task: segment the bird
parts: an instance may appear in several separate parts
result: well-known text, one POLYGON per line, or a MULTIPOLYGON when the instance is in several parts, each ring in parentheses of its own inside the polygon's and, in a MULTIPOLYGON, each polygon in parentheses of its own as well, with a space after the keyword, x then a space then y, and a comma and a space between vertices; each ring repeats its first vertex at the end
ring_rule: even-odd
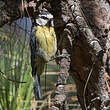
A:
POLYGON ((33 87, 35 100, 39 100, 42 99, 42 91, 40 85, 40 76, 43 72, 45 67, 45 64, 52 60, 55 56, 57 49, 57 40, 55 32, 53 20, 53 16, 50 12, 46 11, 47 12, 40 12, 38 16, 33 20, 31 31, 30 38, 30 43, 31 57, 31 61, 32 75, 34 79, 34 82, 33 87))

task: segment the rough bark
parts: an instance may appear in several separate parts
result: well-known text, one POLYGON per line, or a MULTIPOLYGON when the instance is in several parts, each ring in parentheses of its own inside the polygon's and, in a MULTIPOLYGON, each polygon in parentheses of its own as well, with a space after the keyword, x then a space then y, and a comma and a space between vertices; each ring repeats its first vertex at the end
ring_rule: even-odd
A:
POLYGON ((55 91, 56 95, 54 101, 54 107, 53 105, 52 110, 56 110, 56 106, 58 110, 69 110, 68 105, 67 98, 67 94, 65 90, 65 85, 67 84, 67 80, 69 76, 69 73, 68 72, 70 68, 70 61, 71 49, 72 45, 69 45, 72 43, 70 37, 70 35, 68 35, 67 26, 64 30, 62 35, 63 39, 61 40, 62 44, 60 46, 63 48, 60 50, 61 54, 59 54, 63 57, 59 57, 60 73, 58 77, 58 79, 56 85, 56 93, 55 91))
MULTIPOLYGON (((109 99, 109 94, 107 90, 110 87, 107 87, 107 83, 106 78, 109 77, 108 74, 106 67, 107 65, 107 56, 106 56, 108 48, 109 48, 108 42, 109 36, 109 24, 107 21, 109 17, 109 14, 108 17, 106 12, 105 14, 106 11, 109 12, 109 6, 105 1, 101 1, 97 0, 97 1, 92 0, 92 1, 81 0, 81 9, 83 9, 81 14, 82 14, 85 21, 86 21, 85 27, 87 23, 89 29, 82 28, 84 29, 79 28, 81 33, 79 38, 76 38, 75 37, 72 52, 73 50, 72 59, 72 67, 75 67, 70 70, 74 71, 72 72, 72 76, 73 76, 73 72, 75 77, 78 93, 78 97, 81 103, 82 107, 83 110, 88 109, 95 108, 99 110, 106 109, 107 109, 105 105, 103 105, 104 102, 109 99), (81 91, 82 89, 83 91, 83 92, 81 91), (91 32, 91 36, 90 34, 91 32)), ((83 19, 77 19, 78 23, 81 22, 85 23, 84 22, 83 19)))
POLYGON ((11 5, 12 2, 7 3, 9 2, 6 3, 8 4, 4 3, 4 4, 0 9, 0 26, 3 26, 4 24, 12 22, 13 20, 18 18, 19 16, 20 18, 20 13, 19 12, 17 7, 16 9, 16 5, 18 7, 17 5, 19 5, 19 3, 14 4, 16 3, 13 4, 15 5, 11 5), (15 17, 15 18, 14 19, 14 17, 15 17))
MULTIPOLYGON (((110 25, 109 19, 110 19, 109 15, 110 9, 109 0, 76 0, 34 0, 33 4, 27 3, 26 2, 24 7, 23 8, 20 2, 16 3, 16 0, 12 0, 14 1, 7 1, 0 9, 0 26, 2 26, 7 23, 10 23, 17 19, 22 17, 22 13, 24 12, 24 16, 33 17, 37 15, 40 10, 42 10, 46 9, 51 12, 54 16, 55 26, 55 30, 57 35, 58 43, 58 50, 59 48, 61 54, 65 54, 65 51, 69 56, 70 57, 65 57, 60 59, 61 73, 63 73, 66 77, 67 79, 68 75, 68 71, 74 79, 76 83, 78 99, 80 103, 83 110, 92 110, 90 109, 95 108, 98 110, 105 110, 109 109, 110 104, 108 102, 110 101, 109 96, 110 91, 108 83, 109 79, 110 71, 110 57, 109 53, 110 51, 110 47, 109 43, 110 39, 109 25, 110 25), (26 10, 27 9, 29 13, 29 16, 26 10), (13 5, 9 5, 13 3, 13 5)), ((58 85, 63 84, 63 82, 57 82, 58 85)))
POLYGON ((28 3, 25 1, 26 2, 22 2, 22 0, 12 0, 6 1, 8 0, 3 0, 3 2, 0 2, 1 3, 0 6, 0 27, 1 27, 6 24, 10 24, 16 20, 24 17, 32 18, 33 17, 38 15, 36 14, 38 14, 41 3, 37 2, 39 3, 35 3, 33 0, 28 3), (37 7, 37 10, 34 9, 37 7))
MULTIPOLYGON (((81 6, 80 3, 69 0, 67 1, 59 1, 53 2, 52 1, 53 5, 51 4, 54 10, 53 11, 55 18, 56 27, 55 28, 59 38, 59 48, 62 52, 62 41, 63 37, 61 33, 64 33, 64 30, 67 29, 68 33, 66 36, 67 38, 69 35, 70 41, 68 45, 72 44, 72 48, 70 53, 71 57, 70 65, 70 71, 69 71, 73 77, 76 83, 78 99, 81 105, 83 110, 85 110, 95 108, 99 110, 106 109, 107 109, 106 104, 104 105, 105 101, 107 103, 109 99, 108 89, 107 85, 107 81, 106 77, 108 77, 107 72, 105 67, 106 61, 105 62, 106 56, 106 52, 105 51, 107 40, 105 37, 109 34, 105 32, 109 29, 103 28, 98 27, 100 29, 95 28, 93 28, 98 26, 96 24, 93 20, 94 26, 90 24, 86 16, 84 15, 88 15, 83 11, 84 7, 82 9, 82 5, 86 3, 81 2, 81 6), (59 6, 57 9, 54 7, 59 6), (61 39, 61 43, 60 45, 60 41, 61 39)), ((94 11, 94 15, 91 16, 93 16, 97 15, 96 10, 95 12, 94 8, 90 11, 94 11)), ((90 2, 92 8, 92 2, 94 6, 95 0, 94 0, 90 2)), ((100 4, 102 4, 102 1, 96 1, 100 4)), ((66 48, 68 51, 69 46, 66 48)), ((88 1, 84 1, 87 2, 88 5, 88 1)), ((97 8, 99 8, 98 6, 97 4, 97 8)), ((99 24, 101 24, 100 21, 99 24)), ((105 5, 100 5, 103 6, 105 5)), ((87 12, 87 7, 86 10, 87 12)))

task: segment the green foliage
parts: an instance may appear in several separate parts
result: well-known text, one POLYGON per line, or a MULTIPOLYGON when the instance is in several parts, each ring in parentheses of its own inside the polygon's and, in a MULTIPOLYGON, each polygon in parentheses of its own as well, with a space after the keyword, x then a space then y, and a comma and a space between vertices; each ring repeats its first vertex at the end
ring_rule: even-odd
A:
MULTIPOLYGON (((11 30, 4 31, 4 29, 0 29, 0 110, 32 110, 31 108, 35 109, 48 110, 52 103, 52 98, 53 100, 55 93, 54 95, 55 85, 57 80, 58 74, 54 74, 54 73, 59 71, 58 66, 54 63, 56 62, 49 62, 47 65, 46 72, 47 76, 45 81, 45 74, 42 74, 41 77, 41 86, 43 94, 43 100, 37 101, 37 104, 35 104, 33 93, 33 79, 31 76, 30 57, 30 52, 28 43, 26 41, 26 37, 25 35, 21 35, 17 36, 17 34, 12 34, 14 33, 9 31, 11 30), (19 82, 27 82, 25 83, 17 83, 19 82), (48 101, 50 100, 51 102, 48 101)), ((74 101, 72 101, 72 96, 76 97, 76 90, 74 93, 72 89, 68 95, 70 99, 71 98, 69 106, 71 106, 70 109, 75 108, 77 109, 78 103, 74 101)), ((74 83, 71 77, 70 79, 69 77, 68 84, 70 84, 74 83)), ((74 86, 69 86, 67 87, 71 89, 74 86)))
POLYGON ((31 73, 30 61, 29 48, 27 41, 26 43, 26 38, 24 35, 20 36, 18 36, 15 34, 10 32, 10 35, 9 33, 7 34, 1 31, 3 31, 3 29, 1 29, 0 33, 0 110, 22 110, 30 106, 30 102, 32 94, 33 84, 33 80, 30 73, 31 73), (19 83, 21 82, 27 82, 25 83, 19 83))
POLYGON ((51 62, 47 64, 47 66, 46 71, 49 72, 59 72, 59 68, 58 64, 57 66, 55 62, 51 62))

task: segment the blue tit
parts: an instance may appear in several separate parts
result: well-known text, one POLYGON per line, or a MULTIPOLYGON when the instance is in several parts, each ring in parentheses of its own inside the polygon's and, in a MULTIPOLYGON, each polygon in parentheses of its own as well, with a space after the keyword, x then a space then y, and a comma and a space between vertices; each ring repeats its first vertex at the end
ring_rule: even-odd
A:
POLYGON ((34 95, 36 100, 41 99, 42 99, 42 92, 40 86, 40 75, 43 73, 45 64, 49 61, 54 57, 55 57, 55 56, 57 49, 57 43, 55 31, 54 32, 53 16, 51 13, 47 12, 41 12, 34 21, 33 25, 32 26, 30 38, 30 42, 31 56, 31 63, 32 71, 32 75, 34 78, 34 95))

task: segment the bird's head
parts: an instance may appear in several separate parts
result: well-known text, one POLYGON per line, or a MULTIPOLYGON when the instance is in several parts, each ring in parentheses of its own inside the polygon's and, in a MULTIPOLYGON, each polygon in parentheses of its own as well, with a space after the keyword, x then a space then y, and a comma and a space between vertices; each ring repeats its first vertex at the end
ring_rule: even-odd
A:
POLYGON ((35 22, 37 22, 35 23, 41 26, 50 26, 48 27, 53 26, 54 26, 53 21, 53 15, 51 13, 47 12, 41 12, 37 17, 35 22))

